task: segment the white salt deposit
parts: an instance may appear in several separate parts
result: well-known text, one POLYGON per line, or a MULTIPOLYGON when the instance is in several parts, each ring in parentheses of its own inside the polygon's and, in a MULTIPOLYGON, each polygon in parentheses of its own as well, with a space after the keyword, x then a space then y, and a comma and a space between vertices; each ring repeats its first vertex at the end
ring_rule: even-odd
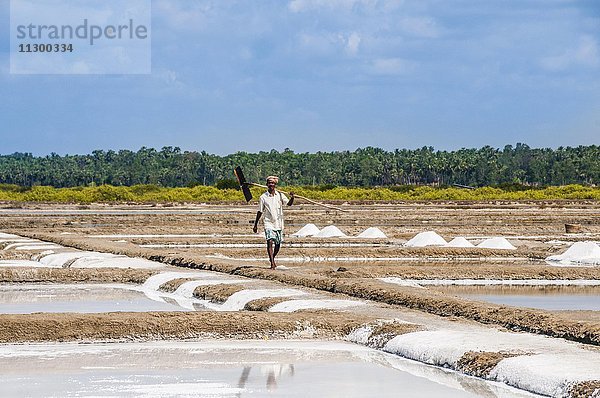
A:
POLYGON ((410 287, 423 288, 420 284, 421 280, 415 280, 405 279, 397 277, 387 277, 385 278, 379 278, 380 280, 384 282, 391 283, 402 286, 410 287))
POLYGON ((158 290, 161 285, 167 282, 175 279, 186 278, 192 279, 193 278, 210 278, 215 276, 210 273, 206 272, 202 272, 166 272, 158 274, 151 276, 146 280, 142 286, 146 289, 158 290))
MULTIPOLYGON (((583 352, 574 345, 570 345, 559 339, 550 339, 543 336, 526 333, 518 333, 502 332, 495 330, 487 329, 485 330, 470 330, 458 331, 448 330, 422 331, 396 336, 385 345, 383 350, 392 353, 411 359, 438 366, 454 368, 461 357, 468 351, 479 351, 496 352, 503 351, 517 353, 523 355, 527 353, 536 354, 551 351, 564 351, 570 349, 575 352, 583 352)), ((600 359, 599 353, 595 357, 600 359)))
POLYGON ((347 235, 345 234, 334 225, 324 227, 321 231, 314 235, 314 237, 322 237, 326 238, 331 237, 346 237, 347 235))
POLYGON ((491 371, 489 378, 518 388, 553 397, 564 397, 569 396, 569 389, 573 383, 590 380, 600 380, 600 361, 598 353, 594 352, 581 350, 580 352, 572 353, 543 354, 527 356, 520 356, 504 359, 491 371))
POLYGON ((314 224, 310 223, 304 226, 299 230, 295 233, 290 236, 298 237, 302 237, 313 236, 319 233, 320 229, 314 224))
POLYGON ((546 260, 551 263, 556 263, 560 265, 600 265, 600 247, 597 243, 589 241, 583 242, 575 242, 570 248, 560 255, 555 255, 547 257, 546 260))
POLYGON ((248 302, 255 300, 264 298, 283 297, 290 297, 304 295, 307 293, 294 289, 254 289, 256 290, 246 289, 233 294, 221 305, 217 307, 210 306, 211 308, 223 311, 238 311, 243 309, 248 302))
POLYGON ((161 263, 140 258, 120 257, 101 258, 87 257, 83 257, 75 260, 70 266, 70 268, 124 268, 147 269, 163 268, 167 266, 161 263))
POLYGON ((387 238, 387 236, 379 228, 375 227, 369 227, 358 235, 357 234, 357 238, 387 238))
POLYGON ((0 267, 33 267, 31 268, 49 267, 36 261, 26 260, 0 260, 0 267))
POLYGON ((12 249, 19 250, 35 250, 34 248, 38 247, 51 246, 52 248, 56 248, 61 247, 53 243, 31 240, 24 242, 18 242, 9 244, 4 247, 4 250, 8 250, 12 249))
POLYGON ((506 238, 502 237, 495 237, 491 238, 485 240, 477 245, 478 248, 499 249, 514 250, 517 248, 511 244, 506 238))
POLYGON ((119 257, 115 255, 110 253, 106 253, 83 251, 71 251, 69 252, 64 252, 52 254, 42 257, 39 261, 44 264, 50 267, 61 267, 70 262, 76 259, 85 257, 102 259, 109 258, 114 258, 119 257))
POLYGON ((23 237, 17 235, 0 232, 0 238, 5 239, 18 239, 23 237))
POLYGON ((291 312, 308 309, 341 309, 365 305, 366 303, 359 301, 326 299, 322 300, 318 299, 310 299, 306 300, 291 300, 276 304, 269 309, 269 312, 291 312))
POLYGON ((412 247, 440 246, 446 245, 447 243, 443 238, 434 231, 425 231, 427 232, 422 232, 418 234, 407 242, 406 241, 405 246, 412 247))
POLYGON ((474 245, 465 238, 463 237, 456 237, 445 245, 447 247, 459 247, 464 248, 475 247, 474 245))
POLYGON ((51 249, 57 249, 63 247, 58 245, 50 244, 43 244, 45 245, 40 245, 28 246, 30 245, 16 247, 15 250, 22 251, 36 251, 41 250, 43 251, 51 249))
POLYGON ((9 238, 7 239, 0 239, 0 243, 15 242, 34 242, 37 240, 26 238, 15 238, 11 239, 9 238))
POLYGON ((600 280, 586 280, 582 279, 568 280, 555 280, 537 279, 511 280, 475 279, 459 279, 455 280, 445 279, 423 280, 403 279, 396 277, 379 278, 382 282, 392 283, 404 286, 411 286, 415 285, 420 287, 425 286, 446 286, 450 285, 463 286, 497 286, 501 285, 510 286, 600 286, 600 280))

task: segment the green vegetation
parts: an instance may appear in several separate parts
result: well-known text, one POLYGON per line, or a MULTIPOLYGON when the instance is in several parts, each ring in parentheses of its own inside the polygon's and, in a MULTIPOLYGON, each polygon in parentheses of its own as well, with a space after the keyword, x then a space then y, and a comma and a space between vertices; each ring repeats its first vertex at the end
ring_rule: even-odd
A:
MULTIPOLYGON (((286 189, 315 200, 330 200, 343 201, 352 200, 372 201, 463 200, 554 200, 559 199, 580 200, 584 199, 600 200, 600 188, 577 185, 528 189, 507 189, 488 187, 474 189, 446 188, 437 188, 426 186, 414 186, 394 187, 404 189, 376 188, 356 188, 311 186, 295 187, 286 187, 286 189)), ((151 185, 137 185, 129 187, 104 185, 90 187, 56 188, 45 186, 36 186, 26 189, 11 185, 2 184, 0 188, 0 200, 9 201, 59 202, 67 203, 118 202, 135 202, 140 203, 244 201, 241 191, 234 189, 221 189, 211 186, 203 186, 168 188, 151 185)), ((252 188, 255 200, 264 191, 260 188, 252 188)))
MULTIPOLYGON (((65 187, 113 185, 118 186, 153 185, 160 187, 179 187, 212 186, 218 183, 222 191, 218 195, 226 195, 226 190, 232 187, 233 169, 238 165, 242 167, 248 180, 261 183, 268 174, 278 175, 282 184, 320 186, 324 193, 334 186, 357 187, 420 185, 447 186, 458 184, 479 187, 496 185, 511 191, 527 190, 531 187, 574 184, 589 185, 600 185, 600 145, 551 148, 531 148, 523 143, 498 149, 487 146, 477 149, 462 149, 454 151, 437 151, 430 147, 411 150, 406 149, 390 151, 369 147, 352 151, 305 153, 295 153, 290 150, 252 153, 240 152, 225 156, 212 155, 205 152, 182 152, 178 147, 164 147, 160 151, 144 147, 135 152, 129 150, 107 151, 98 150, 86 155, 75 155, 35 157, 24 152, 0 156, 0 184, 14 184, 20 187, 44 186, 65 187)), ((105 195, 126 195, 123 191, 117 190, 105 195)), ((384 191, 364 195, 389 195, 384 191)), ((394 192, 401 193, 404 188, 392 188, 394 192)), ((150 197, 153 188, 146 194, 150 197)))

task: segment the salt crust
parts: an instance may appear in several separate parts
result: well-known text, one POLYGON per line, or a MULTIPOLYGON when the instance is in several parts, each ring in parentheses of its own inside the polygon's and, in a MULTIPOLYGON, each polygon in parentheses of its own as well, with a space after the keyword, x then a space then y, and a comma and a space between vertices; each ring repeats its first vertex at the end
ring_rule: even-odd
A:
POLYGON ((211 305, 209 308, 220 311, 238 311, 243 309, 248 302, 255 300, 264 298, 283 297, 288 297, 306 295, 307 293, 294 289, 254 289, 256 290, 246 289, 233 294, 221 305, 211 305))
POLYGON ((341 300, 314 299, 310 300, 292 300, 279 303, 269 308, 269 312, 292 312, 307 309, 340 309, 365 305, 365 302, 349 300, 341 300))
POLYGON ((213 278, 216 276, 214 274, 207 272, 199 271, 193 272, 190 271, 186 272, 166 272, 150 276, 144 283, 142 287, 146 289, 157 290, 163 284, 167 282, 175 279, 186 278, 199 278, 213 278))
POLYGON ((387 237, 383 231, 376 227, 369 227, 358 235, 357 234, 357 238, 369 238, 367 239, 376 238, 387 238, 387 237))
POLYGON ((404 279, 396 277, 377 278, 384 282, 405 286, 417 287, 430 286, 445 286, 449 285, 472 286, 495 286, 499 285, 514 286, 600 286, 600 280, 584 280, 582 279, 568 280, 527 279, 519 280, 515 279, 511 280, 478 279, 436 279, 430 280, 404 279))
POLYGON ((536 393, 558 397, 565 396, 569 386, 580 381, 591 380, 600 380, 600 354, 579 348, 577 344, 526 333, 511 333, 492 330, 478 331, 420 331, 397 336, 384 345, 384 351, 433 365, 455 368, 458 360, 468 351, 509 352, 519 356, 502 360, 492 371, 488 378, 536 393))
POLYGON ((304 226, 299 230, 295 233, 290 236, 298 237, 302 237, 313 236, 319 233, 320 229, 314 224, 310 223, 304 226))
POLYGON ((29 248, 34 248, 42 246, 51 246, 55 248, 61 246, 50 242, 46 242, 37 240, 30 240, 27 241, 11 243, 5 246, 3 250, 8 250, 12 249, 17 250, 33 250, 29 248))
POLYGON ((48 268, 48 266, 42 264, 36 261, 28 260, 0 260, 0 267, 21 267, 44 268, 48 268))
POLYGON ((600 247, 597 243, 589 241, 585 241, 583 242, 576 242, 568 249, 564 253, 547 257, 546 260, 551 263, 557 263, 560 265, 600 265, 600 247))
POLYGON ((315 233, 314 237, 346 237, 346 235, 334 225, 330 225, 326 227, 325 227, 320 231, 316 234, 315 233))
POLYGON ((499 249, 511 250, 515 250, 517 248, 511 244, 506 238, 502 237, 496 237, 490 238, 485 240, 477 245, 478 248, 499 249))
POLYGON ((456 237, 445 245, 447 247, 457 247, 470 248, 475 246, 465 238, 463 237, 456 237))
POLYGON ((410 247, 415 247, 438 246, 443 246, 448 243, 439 235, 434 231, 425 231, 427 232, 422 232, 418 234, 403 245, 410 247))
POLYGON ((566 397, 570 386, 578 382, 593 380, 600 380, 600 355, 594 352, 582 350, 576 353, 554 354, 544 354, 507 358, 503 360, 491 371, 489 378, 499 382, 503 382, 518 388, 554 397, 566 397))

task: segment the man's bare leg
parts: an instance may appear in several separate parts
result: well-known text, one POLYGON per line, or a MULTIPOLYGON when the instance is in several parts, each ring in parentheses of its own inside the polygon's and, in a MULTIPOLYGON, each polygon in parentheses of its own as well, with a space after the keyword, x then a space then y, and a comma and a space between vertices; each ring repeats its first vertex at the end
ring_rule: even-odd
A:
MULTIPOLYGON (((267 242, 267 251, 269 258, 270 263, 270 267, 271 269, 275 269, 276 268, 275 259, 276 252, 273 247, 274 245, 274 240, 270 239, 267 242)), ((278 251, 277 246, 279 245, 275 245, 277 251, 278 251)))

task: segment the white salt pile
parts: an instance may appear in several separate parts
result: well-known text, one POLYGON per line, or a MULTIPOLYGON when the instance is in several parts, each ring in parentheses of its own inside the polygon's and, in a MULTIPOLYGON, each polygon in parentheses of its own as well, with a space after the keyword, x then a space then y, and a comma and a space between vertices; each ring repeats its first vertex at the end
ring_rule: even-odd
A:
POLYGON ((471 247, 475 247, 474 245, 465 238, 463 237, 456 237, 444 246, 449 247, 460 247, 464 248, 471 247))
POLYGON ((314 224, 310 223, 304 226, 299 230, 295 233, 290 236, 298 237, 302 237, 313 236, 319 233, 320 229, 314 224))
POLYGON ((314 235, 314 237, 346 237, 347 235, 345 234, 334 225, 329 225, 331 226, 324 227, 321 231, 314 235))
POLYGON ((502 237, 496 237, 490 238, 485 240, 476 246, 479 248, 498 249, 516 250, 516 247, 511 244, 508 240, 502 237))
POLYGON ((387 237, 383 231, 376 227, 372 227, 368 228, 357 236, 357 238, 387 238, 387 237))
POLYGON ((418 234, 407 242, 406 241, 405 246, 412 247, 440 246, 446 245, 447 243, 443 238, 434 231, 425 231, 427 232, 422 232, 418 234))
POLYGON ((600 265, 600 247, 597 243, 589 241, 583 242, 576 242, 567 250, 563 254, 550 256, 546 258, 546 261, 553 263, 557 263, 560 265, 600 265))

